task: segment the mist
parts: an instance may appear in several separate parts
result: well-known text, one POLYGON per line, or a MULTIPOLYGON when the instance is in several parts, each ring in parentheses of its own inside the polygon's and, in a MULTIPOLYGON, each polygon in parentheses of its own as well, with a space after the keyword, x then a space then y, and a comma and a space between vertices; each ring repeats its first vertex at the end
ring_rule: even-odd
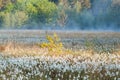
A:
POLYGON ((94 30, 109 31, 120 31, 120 23, 119 25, 120 17, 120 5, 118 4, 113 4, 112 0, 94 0, 91 5, 91 8, 90 9, 86 9, 81 12, 81 13, 74 17, 71 17, 69 16, 70 19, 65 27, 65 29, 76 30, 94 30))
MULTIPOLYGON (((2 27, 2 22, 4 19, 0 21, 0 27, 2 29, 28 29, 33 30, 31 29, 40 30, 38 29, 43 30, 86 30, 95 31, 93 30, 100 31, 120 31, 120 1, 118 0, 90 0, 90 7, 88 8, 84 7, 80 12, 76 12, 73 8, 73 10, 67 9, 69 10, 64 10, 64 7, 63 10, 64 12, 57 15, 56 14, 55 12, 53 16, 52 15, 53 21, 52 19, 51 23, 47 23, 45 18, 47 17, 43 14, 31 17, 32 18, 29 18, 27 17, 29 16, 25 14, 27 13, 21 12, 13 14, 6 14, 11 16, 7 17, 6 16, 6 21, 5 25, 4 23, 5 27, 2 27), (21 14, 20 19, 17 19, 22 21, 19 21, 15 20, 16 17, 20 18, 17 15, 17 14, 21 14), (16 26, 17 23, 20 23, 18 22, 22 22, 19 25, 21 26, 16 26), (21 18, 22 15, 21 15, 22 13, 25 16, 21 18), (23 23, 22 19, 23 20, 25 21, 23 23), (6 25, 7 25, 8 25, 7 28, 6 25), (10 25, 7 24, 9 23, 10 25), (15 15, 15 18, 14 17, 15 15), (8 19, 9 18, 11 19, 8 19), (9 21, 10 20, 12 21, 9 21)), ((62 9, 57 12, 61 12, 62 9)), ((57 5, 57 7, 59 7, 58 4, 57 5)), ((51 20, 51 16, 49 16, 50 18, 51 20)), ((2 19, 3 17, 0 16, 2 19)), ((56 3, 58 2, 54 2, 56 3)))
POLYGON ((77 14, 73 12, 68 12, 67 15, 67 19, 64 25, 64 26, 55 25, 53 26, 49 25, 45 26, 47 25, 43 25, 43 27, 35 26, 37 27, 31 28, 27 26, 28 29, 36 29, 51 30, 88 30, 95 31, 93 30, 104 31, 120 31, 120 22, 119 24, 120 18, 120 5, 116 3, 112 2, 115 0, 111 1, 113 0, 91 0, 91 7, 88 9, 81 10, 83 11, 77 14))

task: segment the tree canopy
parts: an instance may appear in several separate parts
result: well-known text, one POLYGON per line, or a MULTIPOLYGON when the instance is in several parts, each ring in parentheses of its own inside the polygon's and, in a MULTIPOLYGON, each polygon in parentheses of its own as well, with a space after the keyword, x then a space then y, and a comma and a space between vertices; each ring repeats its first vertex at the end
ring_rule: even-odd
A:
POLYGON ((120 11, 120 4, 119 0, 111 0, 113 1, 107 0, 0 0, 0 27, 3 28, 24 28, 22 27, 30 28, 34 28, 36 25, 38 29, 39 28, 47 26, 65 26, 69 27, 73 26, 77 26, 82 29, 84 29, 89 26, 93 26, 96 27, 100 25, 103 26, 108 25, 106 26, 113 24, 117 26, 120 26, 118 19, 119 21, 120 19, 119 15, 120 11), (103 11, 103 12, 100 11, 104 10, 103 11), (101 5, 103 6, 98 6, 101 5))

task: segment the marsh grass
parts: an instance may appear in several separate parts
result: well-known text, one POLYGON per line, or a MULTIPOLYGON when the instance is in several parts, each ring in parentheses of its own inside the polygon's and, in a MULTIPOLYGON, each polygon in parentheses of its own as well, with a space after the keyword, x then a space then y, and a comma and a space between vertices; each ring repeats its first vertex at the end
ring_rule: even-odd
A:
POLYGON ((99 39, 95 39, 91 41, 90 40, 86 40, 83 44, 87 47, 84 49, 80 49, 78 50, 74 49, 70 49, 70 50, 64 47, 63 43, 58 39, 56 38, 60 38, 55 34, 53 36, 49 36, 49 34, 46 39, 49 41, 45 42, 44 42, 40 44, 29 45, 14 43, 10 42, 3 45, 1 43, 0 48, 1 46, 0 53, 0 80, 46 80, 92 80, 119 80, 120 78, 120 51, 118 46, 119 46, 115 40, 114 46, 118 45, 117 46, 118 51, 117 49, 116 51, 116 47, 111 47, 105 46, 105 44, 101 42, 99 42, 99 39), (114 50, 110 51, 112 52, 108 51, 112 49, 114 50), (107 54, 110 53, 111 53, 112 54, 107 54), (107 50, 105 49, 110 49, 107 50), (72 50, 72 54, 71 52, 72 50))
POLYGON ((19 80, 40 80, 44 80, 48 79, 53 80, 76 80, 115 80, 113 79, 118 80, 120 75, 120 70, 119 66, 120 66, 119 62, 120 56, 120 52, 119 52, 112 54, 108 54, 102 53, 100 54, 94 53, 94 50, 84 50, 74 51, 74 53, 70 54, 68 52, 66 53, 63 52, 58 55, 53 50, 52 52, 45 48, 40 48, 40 46, 36 45, 32 46, 28 45, 16 44, 9 43, 6 47, 5 50, 2 51, 0 56, 0 79, 2 80, 6 80, 6 79, 10 80, 14 79, 19 80))
POLYGON ((98 39, 94 38, 96 39, 90 40, 86 40, 84 43, 85 46, 87 50, 94 50, 92 51, 99 54, 104 53, 109 54, 118 52, 120 47, 119 48, 119 44, 116 44, 118 43, 114 41, 113 43, 103 43, 108 41, 105 41, 103 42, 98 39))
MULTIPOLYGON (((7 79, 11 80, 12 79, 21 80, 25 79, 26 80, 37 80, 39 79, 44 80, 48 79, 55 80, 76 80, 113 80, 118 80, 120 75, 119 60, 120 56, 119 55, 111 54, 94 54, 90 55, 89 53, 85 52, 84 52, 80 55, 71 55, 71 54, 55 56, 56 55, 42 55, 44 54, 33 56, 19 56, 12 58, 12 55, 7 58, 0 59, 0 79, 2 80, 7 79)), ((23 53, 22 55, 24 55, 23 53)))

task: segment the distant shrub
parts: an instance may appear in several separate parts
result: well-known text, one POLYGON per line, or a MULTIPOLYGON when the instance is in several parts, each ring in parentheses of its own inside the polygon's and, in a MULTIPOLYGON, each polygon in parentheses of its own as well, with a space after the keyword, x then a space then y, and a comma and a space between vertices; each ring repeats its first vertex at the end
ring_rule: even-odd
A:
POLYGON ((60 40, 56 34, 54 32, 54 35, 52 36, 47 35, 46 38, 48 41, 49 42, 44 42, 41 44, 40 45, 41 48, 46 48, 50 51, 59 53, 63 51, 63 45, 61 41, 60 43, 60 40))
POLYGON ((44 48, 49 50, 47 51, 54 53, 55 54, 68 53, 72 53, 72 51, 64 48, 63 44, 60 40, 60 39, 55 32, 53 36, 51 36, 47 35, 46 38, 48 42, 44 42, 40 44, 39 43, 40 48, 44 48))

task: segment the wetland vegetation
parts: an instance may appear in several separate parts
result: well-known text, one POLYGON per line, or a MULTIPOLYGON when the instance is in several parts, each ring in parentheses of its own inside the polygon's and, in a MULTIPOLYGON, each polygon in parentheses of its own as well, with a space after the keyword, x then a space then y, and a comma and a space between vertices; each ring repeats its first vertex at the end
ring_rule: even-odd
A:
POLYGON ((120 31, 120 0, 0 0, 0 80, 120 80, 120 31))
POLYGON ((3 80, 14 80, 12 79, 21 80, 49 80, 47 79, 54 80, 94 80, 119 80, 120 78, 120 39, 119 35, 120 33, 114 32, 78 32, 80 31, 76 32, 67 31, 69 32, 57 31, 46 31, 35 31, 26 31, 22 30, 24 31, 11 31, 5 32, 7 31, 1 31, 1 33, 4 33, 4 36, 0 36, 0 39, 5 39, 1 41, 5 41, 4 44, 1 44, 0 49, 0 79, 3 80), (39 39, 40 40, 34 41, 34 37, 39 39), (48 37, 43 36, 47 34, 47 36, 48 37), (18 35, 15 34, 20 34, 18 35), (9 37, 7 38, 4 37, 9 37))

